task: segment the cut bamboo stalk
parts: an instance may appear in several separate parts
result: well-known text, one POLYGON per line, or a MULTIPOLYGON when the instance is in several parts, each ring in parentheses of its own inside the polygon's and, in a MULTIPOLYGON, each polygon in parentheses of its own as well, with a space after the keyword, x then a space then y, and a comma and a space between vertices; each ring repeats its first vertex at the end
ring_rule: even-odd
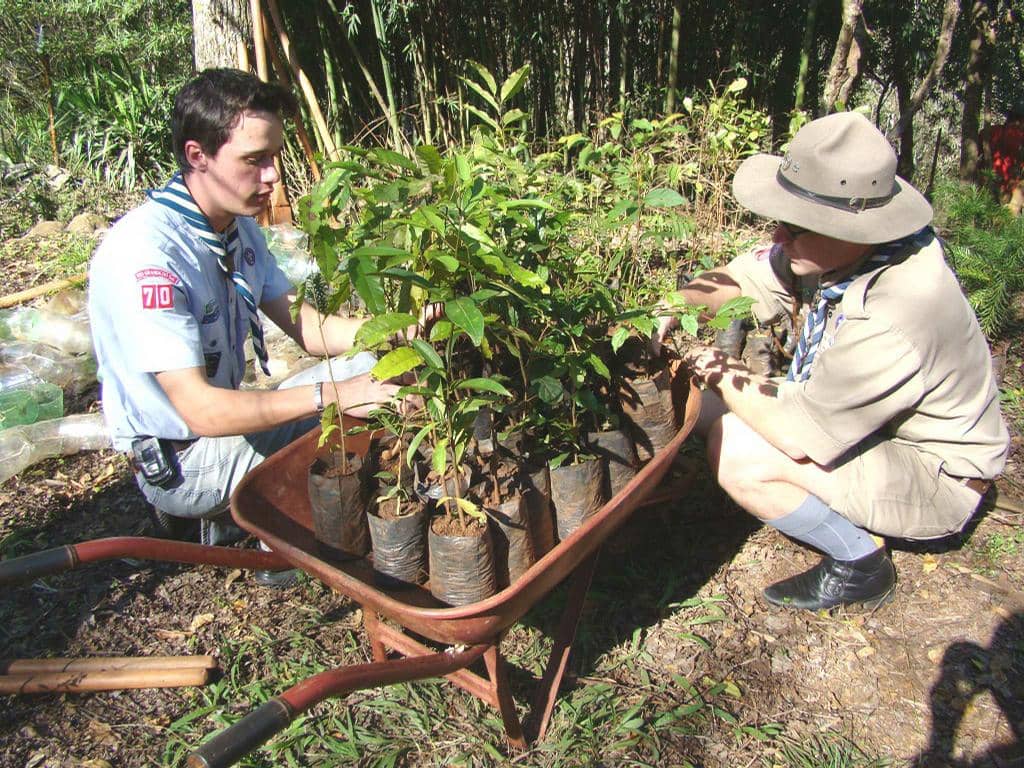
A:
POLYGON ((269 71, 267 61, 267 54, 264 36, 264 20, 260 0, 250 0, 250 9, 251 13, 254 39, 254 54, 258 78, 265 83, 269 81, 269 71))
POLYGON ((290 40, 284 27, 276 0, 266 0, 272 22, 277 32, 279 41, 293 75, 301 90, 309 108, 315 125, 321 137, 329 158, 333 160, 338 159, 339 154, 316 98, 312 85, 298 62, 297 56, 291 46, 290 40))
POLYGON ((31 288, 0 297, 0 308, 6 308, 23 303, 47 294, 82 284, 87 278, 87 273, 82 273, 69 278, 54 280, 31 288))
POLYGON ((0 694, 9 695, 51 693, 71 693, 146 688, 162 688, 196 686, 205 685, 209 681, 211 669, 193 667, 181 669, 143 669, 101 670, 78 672, 57 672, 9 675, 0 676, 0 694))
POLYGON ((12 675, 19 674, 61 672, 79 672, 105 670, 112 671, 154 669, 213 669, 218 665, 214 656, 204 655, 188 656, 116 657, 60 658, 18 659, 0 660, 0 674, 12 675))
MULTIPOLYGON (((296 133, 315 181, 319 182, 321 178, 321 172, 315 157, 315 152, 312 143, 303 123, 301 114, 296 114, 294 121, 296 133)), ((279 81, 284 88, 291 91, 291 83, 288 70, 280 58, 268 27, 264 24, 263 29, 266 45, 265 49, 269 51, 271 60, 279 81)))

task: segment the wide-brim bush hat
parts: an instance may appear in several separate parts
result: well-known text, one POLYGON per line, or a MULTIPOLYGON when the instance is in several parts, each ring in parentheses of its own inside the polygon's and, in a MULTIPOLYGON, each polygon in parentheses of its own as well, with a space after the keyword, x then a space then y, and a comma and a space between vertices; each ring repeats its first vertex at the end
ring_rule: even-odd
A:
POLYGON ((933 216, 931 205, 911 184, 896 174, 897 157, 885 137, 867 118, 857 112, 841 112, 815 120, 802 127, 794 137, 785 156, 759 154, 746 159, 737 171, 733 183, 734 196, 741 205, 758 215, 784 222, 844 241, 863 244, 883 243, 910 235, 929 223, 933 216))

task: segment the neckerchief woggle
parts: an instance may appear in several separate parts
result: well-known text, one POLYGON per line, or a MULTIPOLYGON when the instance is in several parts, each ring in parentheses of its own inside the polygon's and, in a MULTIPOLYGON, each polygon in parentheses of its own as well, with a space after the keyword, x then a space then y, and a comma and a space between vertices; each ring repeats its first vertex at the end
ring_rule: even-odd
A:
POLYGON ((181 172, 176 172, 163 189, 147 191, 148 197, 180 214, 195 235, 203 241, 214 255, 218 265, 224 276, 232 282, 247 311, 253 345, 260 368, 269 377, 268 357, 262 326, 257 310, 257 306, 250 286, 242 273, 235 268, 240 243, 237 222, 234 218, 222 236, 212 228, 207 218, 195 202, 184 182, 181 172))
POLYGON ((817 304, 808 314, 802 329, 787 376, 788 381, 803 382, 809 378, 812 364, 823 336, 829 307, 839 301, 852 283, 859 277, 888 263, 899 253, 908 247, 919 248, 927 244, 936 235, 929 224, 918 231, 904 238, 885 243, 876 247, 870 257, 853 273, 841 281, 821 289, 820 298, 817 304))

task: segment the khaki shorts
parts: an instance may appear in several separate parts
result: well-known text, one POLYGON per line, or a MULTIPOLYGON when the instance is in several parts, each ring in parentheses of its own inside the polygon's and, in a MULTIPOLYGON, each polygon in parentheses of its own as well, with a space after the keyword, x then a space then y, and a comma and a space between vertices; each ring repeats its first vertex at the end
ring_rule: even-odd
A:
POLYGON ((941 460, 907 445, 889 440, 869 440, 831 471, 843 490, 831 501, 834 509, 855 524, 877 534, 913 539, 932 539, 958 532, 964 527, 979 505, 982 498, 979 494, 941 471, 941 460))

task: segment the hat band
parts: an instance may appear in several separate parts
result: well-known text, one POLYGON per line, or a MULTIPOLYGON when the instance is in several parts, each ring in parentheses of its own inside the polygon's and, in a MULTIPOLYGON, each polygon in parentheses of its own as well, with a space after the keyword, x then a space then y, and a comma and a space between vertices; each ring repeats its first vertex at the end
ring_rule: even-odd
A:
POLYGON ((882 197, 867 198, 863 197, 838 197, 822 195, 807 190, 797 185, 786 177, 780 168, 777 172, 777 180, 784 189, 792 194, 810 201, 848 212, 859 213, 864 210, 882 207, 892 200, 895 195, 897 187, 896 183, 893 184, 893 191, 882 197))

